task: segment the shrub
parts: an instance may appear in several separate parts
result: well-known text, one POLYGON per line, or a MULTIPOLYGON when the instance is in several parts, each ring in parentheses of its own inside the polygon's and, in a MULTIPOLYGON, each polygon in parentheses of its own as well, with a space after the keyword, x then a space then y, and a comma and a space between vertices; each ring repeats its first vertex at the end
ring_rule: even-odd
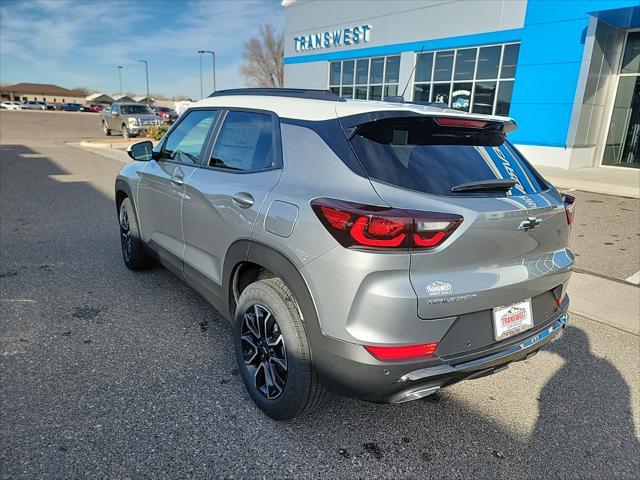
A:
POLYGON ((163 136, 168 130, 170 126, 166 124, 161 124, 161 125, 149 127, 147 131, 147 137, 151 139, 156 141, 161 139, 163 136))

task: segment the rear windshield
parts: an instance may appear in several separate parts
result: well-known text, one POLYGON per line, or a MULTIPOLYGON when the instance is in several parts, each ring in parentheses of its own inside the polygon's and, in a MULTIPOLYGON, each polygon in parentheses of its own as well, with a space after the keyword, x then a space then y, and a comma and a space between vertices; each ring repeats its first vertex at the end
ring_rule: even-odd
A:
POLYGON ((121 112, 124 114, 152 114, 151 110, 146 106, 144 105, 125 105, 121 106, 121 112))
POLYGON ((542 179, 505 139, 498 124, 488 124, 484 129, 459 127, 441 127, 431 118, 411 118, 407 119, 388 119, 361 126, 351 140, 352 146, 370 178, 400 187, 431 194, 452 196, 497 194, 495 192, 451 192, 453 187, 481 181, 493 181, 503 179, 516 181, 515 185, 505 193, 509 195, 522 195, 539 192, 548 188, 542 179))

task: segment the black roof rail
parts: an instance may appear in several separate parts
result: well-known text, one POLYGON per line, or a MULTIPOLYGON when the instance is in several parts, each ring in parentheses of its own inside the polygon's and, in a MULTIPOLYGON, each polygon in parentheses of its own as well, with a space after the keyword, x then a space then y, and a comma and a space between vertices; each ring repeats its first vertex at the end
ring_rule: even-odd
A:
POLYGON ((307 89, 287 88, 239 88, 235 89, 229 89, 216 91, 209 95, 209 98, 221 96, 241 96, 245 95, 268 96, 272 96, 298 98, 319 100, 332 101, 346 101, 344 98, 328 90, 307 89))

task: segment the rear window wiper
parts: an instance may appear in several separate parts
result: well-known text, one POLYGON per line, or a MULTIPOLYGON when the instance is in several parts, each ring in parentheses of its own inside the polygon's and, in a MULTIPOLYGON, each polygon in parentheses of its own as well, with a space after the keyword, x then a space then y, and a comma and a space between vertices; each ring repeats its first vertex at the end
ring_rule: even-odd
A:
POLYGON ((507 191, 516 185, 517 181, 510 179, 496 179, 494 180, 484 180, 466 183, 454 186, 449 190, 452 192, 462 192, 485 191, 493 191, 497 190, 502 191, 507 191))

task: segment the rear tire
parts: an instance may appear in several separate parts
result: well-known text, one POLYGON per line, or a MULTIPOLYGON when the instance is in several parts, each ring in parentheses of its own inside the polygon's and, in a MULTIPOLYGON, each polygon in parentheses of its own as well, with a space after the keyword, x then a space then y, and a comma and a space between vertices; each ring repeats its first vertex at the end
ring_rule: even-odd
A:
POLYGON ((153 263, 141 239, 136 214, 129 198, 125 198, 120 205, 119 213, 120 235, 123 258, 125 265, 131 270, 143 270, 149 268, 153 263))
POLYGON ((278 278, 268 278, 256 282, 250 285, 243 291, 238 300, 234 322, 234 346, 239 370, 246 388, 252 399, 265 414, 275 420, 288 420, 298 416, 307 416, 323 404, 327 394, 312 363, 311 354, 305 330, 293 296, 282 280, 278 278))

